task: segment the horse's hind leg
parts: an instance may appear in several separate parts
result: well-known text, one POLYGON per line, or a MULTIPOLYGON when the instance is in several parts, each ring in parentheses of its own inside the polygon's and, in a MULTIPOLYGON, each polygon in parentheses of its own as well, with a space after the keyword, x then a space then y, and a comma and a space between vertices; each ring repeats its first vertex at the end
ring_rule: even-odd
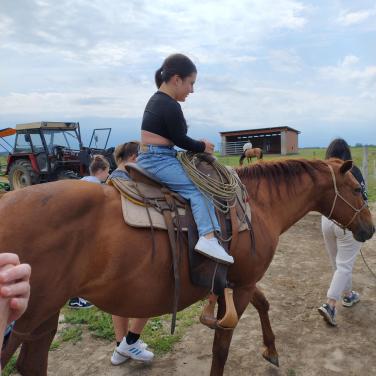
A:
POLYGON ((20 354, 17 360, 16 368, 22 376, 43 376, 47 375, 48 353, 51 343, 56 333, 58 324, 59 312, 58 312, 46 321, 36 330, 31 333, 31 338, 23 341, 20 354))
POLYGON ((263 341, 265 346, 265 349, 263 353, 263 357, 274 365, 279 366, 278 354, 275 347, 275 337, 271 327, 268 313, 269 309, 269 303, 265 297, 261 290, 256 287, 250 301, 257 310, 259 315, 261 324, 263 337, 263 341))
MULTIPOLYGON (((233 333, 233 330, 216 329, 214 339, 212 352, 213 352, 211 371, 210 376, 218 376, 223 375, 224 367, 227 360, 230 345, 233 333)), ((245 309, 249 303, 250 297, 250 289, 234 289, 234 301, 235 307, 239 318, 239 320, 245 309)), ((225 304, 224 299, 222 296, 218 301, 218 309, 217 318, 223 317, 225 310, 225 304)))

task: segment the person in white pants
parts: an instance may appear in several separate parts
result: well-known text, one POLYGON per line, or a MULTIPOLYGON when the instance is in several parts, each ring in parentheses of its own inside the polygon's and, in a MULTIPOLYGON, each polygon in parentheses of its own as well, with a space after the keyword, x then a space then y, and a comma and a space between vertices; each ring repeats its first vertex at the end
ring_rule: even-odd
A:
MULTIPOLYGON (((336 326, 336 305, 342 295, 342 305, 346 307, 350 307, 360 301, 360 294, 352 289, 352 272, 355 261, 363 243, 356 241, 353 237, 351 231, 343 229, 325 217, 322 217, 322 231, 327 252, 329 256, 334 272, 327 294, 327 302, 318 308, 319 312, 330 325, 336 326)), ((345 160, 352 160, 351 152, 347 143, 342 139, 335 139, 329 146, 326 153, 326 159, 333 157, 345 160)), ((359 169, 354 165, 351 172, 360 184, 362 191, 363 199, 367 201, 367 196, 363 177, 359 169)))
POLYGON ((322 231, 326 248, 334 273, 327 294, 327 303, 318 309, 328 323, 334 326, 336 325, 336 304, 343 294, 342 302, 343 306, 350 307, 360 300, 359 293, 352 291, 352 271, 357 256, 361 248, 362 244, 354 239, 350 230, 344 230, 334 223, 325 217, 322 217, 322 231), (332 312, 326 312, 331 309, 332 312))

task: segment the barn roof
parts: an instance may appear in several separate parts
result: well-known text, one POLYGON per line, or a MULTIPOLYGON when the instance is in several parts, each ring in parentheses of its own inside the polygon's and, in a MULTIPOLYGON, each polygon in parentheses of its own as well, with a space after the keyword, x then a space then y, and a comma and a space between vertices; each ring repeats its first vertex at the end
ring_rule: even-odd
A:
POLYGON ((302 132, 287 126, 282 126, 280 127, 271 127, 255 129, 241 130, 234 131, 220 132, 221 135, 228 136, 237 136, 255 134, 266 134, 279 132, 286 131, 290 131, 294 132, 298 134, 302 132))

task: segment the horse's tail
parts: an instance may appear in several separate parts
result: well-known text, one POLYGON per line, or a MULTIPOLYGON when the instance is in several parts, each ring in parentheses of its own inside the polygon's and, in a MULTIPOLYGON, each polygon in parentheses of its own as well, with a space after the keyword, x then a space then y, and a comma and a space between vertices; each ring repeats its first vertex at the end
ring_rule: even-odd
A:
POLYGON ((243 164, 243 161, 246 157, 245 152, 243 152, 240 157, 239 162, 240 166, 244 165, 243 164))
POLYGON ((260 155, 259 159, 263 159, 263 151, 264 150, 260 149, 260 155))

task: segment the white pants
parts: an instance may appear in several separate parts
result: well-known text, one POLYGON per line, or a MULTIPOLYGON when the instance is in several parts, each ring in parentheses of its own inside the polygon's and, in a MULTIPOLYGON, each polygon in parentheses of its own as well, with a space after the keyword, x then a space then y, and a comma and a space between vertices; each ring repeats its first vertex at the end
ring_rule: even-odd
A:
POLYGON ((325 217, 322 217, 322 231, 327 252, 329 256, 334 272, 330 286, 327 293, 327 298, 338 301, 344 291, 351 291, 352 287, 352 271, 355 260, 363 243, 356 241, 353 236, 350 230, 344 230, 325 217))

